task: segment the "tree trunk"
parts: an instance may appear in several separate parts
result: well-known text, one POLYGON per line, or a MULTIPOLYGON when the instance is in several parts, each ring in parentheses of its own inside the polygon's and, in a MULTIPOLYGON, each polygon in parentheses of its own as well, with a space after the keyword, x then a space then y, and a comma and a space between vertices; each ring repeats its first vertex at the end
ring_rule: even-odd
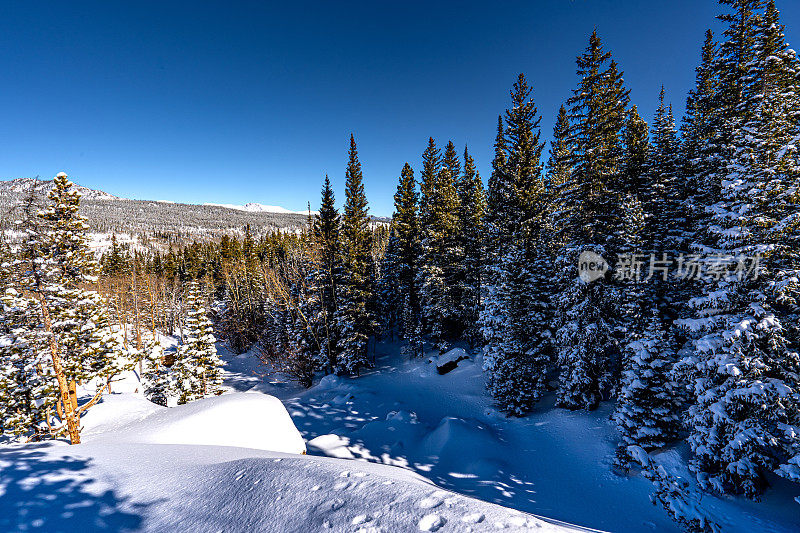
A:
POLYGON ((49 312, 44 299, 44 296, 40 293, 38 297, 42 314, 45 330, 49 335, 48 342, 53 364, 54 371, 59 388, 60 400, 63 410, 71 445, 78 444, 81 442, 80 435, 79 418, 71 398, 70 388, 66 378, 62 363, 58 345, 52 328, 52 324, 49 312))

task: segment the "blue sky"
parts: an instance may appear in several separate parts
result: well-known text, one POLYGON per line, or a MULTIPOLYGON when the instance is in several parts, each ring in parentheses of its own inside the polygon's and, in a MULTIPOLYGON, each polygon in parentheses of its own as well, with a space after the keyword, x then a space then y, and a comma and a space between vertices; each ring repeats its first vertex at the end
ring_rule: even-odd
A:
MULTIPOLYGON (((0 69, 0 179, 38 175, 46 179, 63 170, 79 183, 125 197, 191 202, 244 203, 251 201, 304 210, 307 200, 316 205, 323 176, 328 172, 342 200, 349 133, 355 133, 365 177, 365 187, 373 214, 390 215, 398 175, 405 160, 417 169, 428 137, 469 146, 485 179, 488 174, 497 115, 506 107, 510 87, 519 71, 528 75, 541 115, 544 134, 549 137, 557 110, 576 83, 574 57, 583 51, 594 26, 622 68, 633 100, 649 122, 662 82, 679 114, 692 83, 705 28, 719 26, 714 17, 720 9, 714 0, 544 0, 477 2, 345 2, 157 2, 74 1, 68 2, 1 2, 0 69)), ((800 30, 800 5, 792 0, 778 0, 790 44, 800 30)))

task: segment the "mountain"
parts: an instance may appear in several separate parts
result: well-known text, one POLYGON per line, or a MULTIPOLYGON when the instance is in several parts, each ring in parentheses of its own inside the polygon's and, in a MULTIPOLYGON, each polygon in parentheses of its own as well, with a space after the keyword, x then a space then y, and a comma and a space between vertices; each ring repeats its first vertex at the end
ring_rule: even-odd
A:
MULTIPOLYGON (((307 226, 307 211, 292 211, 282 207, 252 203, 242 205, 220 204, 188 204, 160 201, 126 199, 75 184, 82 195, 81 213, 88 218, 92 232, 137 235, 139 242, 158 240, 165 242, 182 242, 197 239, 215 239, 224 234, 241 234, 247 225, 256 236, 278 231, 299 232, 307 226)), ((14 208, 19 205, 32 188, 36 191, 39 201, 43 202, 53 185, 52 180, 43 181, 32 178, 19 178, 8 181, 0 181, 0 229, 6 230, 13 229, 13 221, 18 218, 14 208)), ((373 216, 373 223, 388 223, 389 219, 373 216)))
MULTIPOLYGON (((247 225, 256 236, 276 231, 297 232, 306 227, 307 213, 296 213, 284 208, 251 204, 244 206, 197 205, 158 201, 126 199, 76 184, 76 188, 82 195, 80 212, 87 217, 92 233, 114 233, 140 236, 139 242, 161 241, 168 242, 214 239, 224 234, 240 234, 247 225)), ((15 207, 21 204, 31 189, 36 192, 38 202, 45 203, 47 192, 53 188, 53 180, 39 180, 31 178, 20 178, 7 181, 0 181, 0 229, 8 230, 13 229, 13 221, 18 218, 15 207)))
MULTIPOLYGON (((47 194, 53 187, 53 180, 39 180, 35 178, 18 178, 7 181, 0 181, 0 195, 12 194, 15 195, 24 195, 33 189, 38 194, 47 194)), ((81 193, 83 200, 118 200, 120 198, 100 190, 91 189, 86 187, 75 184, 75 188, 81 193)))
MULTIPOLYGON (((242 205, 207 203, 203 205, 222 207, 241 211, 252 212, 265 212, 274 213, 307 215, 309 211, 293 211, 280 206, 266 205, 258 203, 251 203, 253 202, 242 205)), ((311 214, 317 214, 317 211, 311 211, 311 214)))

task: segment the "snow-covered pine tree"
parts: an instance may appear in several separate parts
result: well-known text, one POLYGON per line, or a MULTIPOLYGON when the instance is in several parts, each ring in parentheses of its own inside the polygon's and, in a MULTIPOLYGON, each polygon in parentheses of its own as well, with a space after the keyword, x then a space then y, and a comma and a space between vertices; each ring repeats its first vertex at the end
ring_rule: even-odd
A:
POLYGON ((500 198, 503 190, 508 193, 505 210, 491 214, 492 233, 500 234, 506 232, 507 238, 500 240, 502 246, 493 245, 489 268, 493 274, 489 279, 492 309, 498 315, 484 318, 489 326, 497 330, 487 341, 485 365, 490 374, 489 387, 496 401, 503 410, 516 415, 524 415, 544 392, 551 356, 549 303, 550 299, 549 286, 552 276, 549 263, 549 239, 552 233, 549 228, 548 199, 542 174, 541 153, 544 145, 540 140, 538 113, 525 77, 520 74, 511 92, 512 107, 506 111, 504 133, 505 161, 490 184, 499 190, 489 191, 492 198, 500 198))
POLYGON ((507 160, 506 142, 502 116, 498 116, 497 132, 494 147, 495 152, 492 164, 492 172, 488 181, 487 200, 487 209, 485 218, 484 261, 484 281, 485 293, 479 317, 482 336, 484 340, 484 369, 489 369, 498 353, 499 347, 504 338, 503 319, 503 301, 499 283, 500 265, 504 251, 510 239, 509 228, 506 224, 505 214, 510 203, 511 192, 504 173, 507 160))
POLYGON ((558 239, 565 234, 561 225, 563 221, 560 217, 564 207, 560 202, 560 192, 571 176, 571 156, 569 143, 570 127, 567 111, 564 105, 561 104, 553 132, 546 169, 547 190, 548 198, 548 215, 550 219, 549 223, 553 231, 551 258, 563 243, 558 239))
POLYGON ((650 147, 647 124, 641 117, 635 104, 628 112, 623 133, 623 183, 624 191, 638 196, 644 193, 647 184, 644 179, 650 147))
MULTIPOLYGON (((441 163, 432 137, 423 156, 422 195, 420 214, 421 247, 421 258, 419 272, 421 304, 424 324, 433 341, 442 349, 451 341, 461 336, 463 332, 459 320, 461 315, 458 308, 463 282, 463 252, 459 238, 459 198, 456 186, 456 178, 447 164, 441 163)), ((451 160, 450 165, 456 165, 451 160)))
POLYGON ((402 303, 399 290, 399 249, 400 243, 393 224, 389 228, 389 235, 383 255, 380 259, 380 271, 375 287, 378 329, 381 335, 385 333, 393 335, 395 328, 402 323, 402 303))
POLYGON ((164 364, 164 350, 154 333, 153 338, 147 341, 144 346, 142 361, 142 378, 143 392, 146 398, 155 404, 167 407, 169 402, 170 394, 174 390, 173 375, 172 370, 164 364))
POLYGON ((46 207, 37 211, 35 193, 31 192, 23 206, 21 229, 23 237, 11 263, 12 284, 18 293, 35 302, 17 300, 11 304, 20 313, 36 313, 32 316, 17 316, 15 320, 27 325, 29 333, 15 337, 24 348, 22 357, 28 361, 38 356, 34 352, 42 346, 30 336, 38 337, 46 342, 46 358, 37 360, 40 375, 49 377, 58 393, 50 398, 36 398, 37 402, 56 406, 58 416, 53 425, 48 418, 48 429, 53 436, 67 432, 72 444, 80 443, 80 416, 99 400, 111 376, 129 365, 106 311, 106 306, 97 292, 84 288, 95 283, 99 267, 87 244, 85 219, 79 214, 80 194, 63 172, 54 178, 46 207), (80 404, 77 391, 79 385, 96 386, 96 391, 91 399, 80 404))
POLYGON ((37 319, 37 302, 22 295, 12 288, 8 288, 0 299, 0 435, 22 441, 40 440, 48 435, 49 412, 54 409, 57 397, 52 376, 44 373, 47 351, 47 346, 37 319))
POLYGON ((788 251, 782 243, 797 241, 796 154, 798 98, 797 59, 785 43, 773 3, 762 13, 764 1, 722 0, 733 10, 719 17, 728 24, 714 67, 720 81, 710 122, 716 127, 704 150, 718 154, 711 161, 708 179, 713 181, 714 203, 706 208, 710 216, 702 233, 706 249, 717 259, 717 268, 707 273, 704 294, 690 301, 696 318, 680 322, 694 335, 694 353, 681 363, 694 370, 695 404, 689 409, 690 443, 695 456, 692 465, 703 488, 757 497, 766 486, 764 472, 781 468, 797 450, 800 421, 800 359, 796 342, 788 333, 787 323, 794 317, 776 287, 796 287, 796 277, 791 273, 784 285, 781 273, 788 264, 797 267, 796 250, 788 251))
POLYGON ((337 372, 357 373, 359 369, 370 365, 368 357, 368 340, 374 329, 374 320, 370 313, 369 304, 373 290, 369 274, 371 258, 371 233, 369 225, 368 206, 364 190, 361 166, 354 138, 351 134, 348 165, 346 173, 346 183, 344 212, 341 223, 342 281, 339 287, 341 293, 337 297, 337 327, 339 334, 339 357, 337 361, 337 372))
POLYGON ((335 205, 335 196, 328 176, 326 175, 321 195, 321 203, 319 211, 314 220, 313 233, 315 248, 315 260, 311 270, 314 277, 313 284, 319 304, 317 320, 320 334, 320 359, 317 364, 319 368, 332 373, 337 366, 339 337, 335 319, 337 304, 337 293, 342 273, 340 242, 340 217, 335 205))
POLYGON ((418 275, 419 271, 420 237, 418 214, 418 205, 419 199, 412 167, 407 162, 402 169, 394 201, 395 210, 392 221, 394 233, 397 239, 398 258, 397 263, 397 276, 398 298, 402 305, 403 335, 409 345, 409 351, 412 357, 422 356, 422 341, 420 300, 418 275))
POLYGON ((678 250, 683 248, 683 229, 687 221, 682 215, 684 185, 679 180, 679 164, 680 148, 672 108, 665 103, 665 91, 662 85, 659 97, 659 102, 650 133, 650 148, 648 152, 644 203, 644 207, 649 219, 646 249, 660 258, 666 253, 672 258, 678 250))
POLYGON ((710 170, 709 162, 712 154, 706 152, 710 147, 708 143, 713 133, 712 116, 715 105, 718 80, 714 64, 716 60, 717 47, 711 30, 707 30, 701 53, 701 63, 696 69, 695 87, 691 90, 687 98, 686 107, 681 129, 681 173, 688 190, 686 212, 690 219, 686 229, 696 234, 702 221, 706 219, 705 206, 712 203, 709 195, 713 193, 706 175, 710 170))
POLYGON ((222 363, 217 354, 212 324, 207 315, 202 289, 198 281, 192 281, 187 286, 185 299, 186 315, 184 325, 184 342, 178 348, 174 365, 172 369, 175 375, 175 394, 178 398, 178 404, 184 404, 208 396, 219 394, 222 381, 221 369, 222 363))
POLYGON ((559 273, 558 288, 554 301, 557 311, 556 343, 561 370, 557 399, 560 406, 571 408, 594 408, 602 398, 606 397, 612 387, 610 370, 619 352, 611 335, 616 323, 618 290, 603 278, 587 283, 575 275, 579 255, 585 251, 592 251, 603 256, 615 256, 617 232, 620 224, 623 188, 623 132, 627 113, 628 91, 624 88, 621 74, 609 53, 604 50, 595 31, 590 37, 586 52, 577 58, 579 84, 568 101, 570 128, 570 177, 558 190, 558 209, 553 217, 560 220, 558 240, 562 245, 556 257, 555 271, 559 273))
POLYGON ((460 210, 459 215, 459 226, 460 245, 463 255, 464 278, 460 305, 463 315, 461 321, 464 328, 464 336, 471 344, 478 344, 480 336, 479 327, 479 318, 481 303, 483 256, 483 221, 486 208, 486 200, 482 181, 476 169, 474 160, 465 146, 463 172, 457 183, 460 210))
POLYGON ((636 459, 628 456, 629 446, 636 445, 647 451, 660 448, 676 439, 680 425, 679 411, 680 407, 677 402, 673 384, 670 379, 672 367, 675 361, 675 353, 661 320, 660 314, 657 309, 651 309, 650 315, 646 320, 646 326, 640 338, 629 343, 626 348, 623 360, 622 379, 616 409, 613 417, 620 431, 622 438, 618 458, 623 465, 630 459, 636 459))

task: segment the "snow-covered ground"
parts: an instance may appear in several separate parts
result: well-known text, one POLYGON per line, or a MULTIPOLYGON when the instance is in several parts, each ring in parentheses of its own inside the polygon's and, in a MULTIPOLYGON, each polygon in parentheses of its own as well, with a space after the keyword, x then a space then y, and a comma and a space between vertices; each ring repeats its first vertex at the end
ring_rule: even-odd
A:
MULTIPOLYGON (((479 359, 460 360, 456 369, 441 376, 435 368, 466 354, 457 351, 441 357, 411 362, 400 356, 397 345, 379 345, 376 368, 358 378, 327 377, 308 391, 274 376, 264 376, 253 355, 232 356, 220 348, 226 363, 227 394, 168 409, 149 403, 138 392, 133 373, 113 385, 114 393, 84 416, 84 444, 71 446, 58 442, 0 447, 0 531, 264 531, 287 532, 342 531, 562 531, 566 530, 647 531, 679 531, 678 527, 648 499, 653 485, 639 476, 616 476, 610 467, 617 438, 606 406, 591 414, 544 407, 525 419, 508 419, 493 409, 485 392, 479 359)), ((799 490, 778 480, 761 503, 705 496, 700 504, 725 531, 800 531, 800 508, 792 500, 799 490)), ((681 452, 673 450, 659 456, 660 462, 688 478, 681 452)))
MULTIPOLYGON (((406 361, 396 345, 379 345, 376 369, 358 378, 327 377, 306 392, 277 379, 263 380, 258 377, 259 370, 250 356, 227 356, 228 384, 238 390, 258 390, 282 398, 308 445, 308 453, 356 459, 399 466, 414 471, 442 487, 489 502, 591 528, 610 531, 681 531, 663 510, 650 502, 653 485, 639 475, 621 476, 611 469, 618 436, 610 417, 612 406, 609 402, 593 413, 552 408, 552 399, 547 400, 531 416, 521 419, 507 418, 493 408, 485 390, 480 360, 461 361, 455 370, 440 376, 435 367, 456 358, 460 353, 447 354, 432 361, 406 361)), ((800 506, 792 499, 800 493, 798 486, 776 477, 769 480, 774 485, 759 504, 739 498, 702 497, 698 505, 727 532, 800 532, 800 506)), ((660 463, 687 481, 693 479, 685 467, 686 449, 670 450, 657 457, 660 463)))
POLYGON ((169 409, 154 405, 135 392, 135 379, 131 372, 113 386, 118 392, 107 396, 82 419, 84 444, 73 446, 60 442, 19 445, 0 445, 0 531, 190 531, 195 532, 238 531, 297 532, 332 531, 391 532, 414 531, 481 531, 503 529, 554 531, 582 530, 440 489, 412 471, 378 464, 304 455, 305 443, 279 399, 257 392, 234 392, 169 409))

